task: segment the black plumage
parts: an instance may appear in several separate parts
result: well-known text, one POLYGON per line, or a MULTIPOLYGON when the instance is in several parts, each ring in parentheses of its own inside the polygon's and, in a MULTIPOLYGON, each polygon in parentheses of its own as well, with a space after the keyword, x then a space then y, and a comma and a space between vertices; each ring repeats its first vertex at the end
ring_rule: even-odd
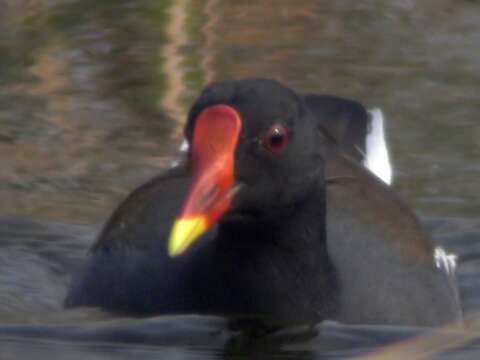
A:
POLYGON ((252 318, 278 325, 303 322, 312 323, 327 319, 336 319, 349 323, 366 323, 436 325, 458 320, 461 312, 455 288, 446 275, 435 266, 432 244, 413 214, 393 192, 357 162, 362 160, 368 116, 363 106, 353 101, 329 96, 302 95, 274 81, 257 79, 213 83, 205 89, 192 107, 185 129, 186 138, 191 143, 198 115, 205 109, 216 104, 225 104, 236 110, 242 119, 242 128, 234 156, 234 179, 243 185, 226 213, 183 254, 172 258, 167 253, 167 239, 192 183, 192 156, 185 162, 135 190, 118 208, 106 225, 94 246, 92 255, 82 272, 74 279, 66 301, 66 306, 99 306, 109 311, 137 315, 185 313, 218 314, 237 319, 252 318), (262 141, 273 125, 280 123, 288 129, 288 146, 280 153, 269 152, 262 141))

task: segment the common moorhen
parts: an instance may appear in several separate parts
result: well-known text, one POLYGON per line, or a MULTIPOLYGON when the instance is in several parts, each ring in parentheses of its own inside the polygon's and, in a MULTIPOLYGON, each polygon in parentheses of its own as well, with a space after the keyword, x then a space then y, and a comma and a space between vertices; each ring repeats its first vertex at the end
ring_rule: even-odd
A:
POLYGON ((99 306, 109 311, 137 315, 191 313, 224 315, 234 319, 253 318, 276 324, 314 323, 327 318, 349 323, 367 323, 435 326, 456 321, 462 316, 453 275, 448 272, 448 256, 434 255, 434 246, 411 211, 389 187, 361 165, 365 158, 368 115, 363 106, 353 101, 329 96, 302 95, 275 81, 260 79, 245 80, 216 82, 205 88, 190 110, 184 134, 189 145, 187 160, 133 191, 113 214, 94 245, 90 260, 73 282, 66 300, 66 306, 99 306))

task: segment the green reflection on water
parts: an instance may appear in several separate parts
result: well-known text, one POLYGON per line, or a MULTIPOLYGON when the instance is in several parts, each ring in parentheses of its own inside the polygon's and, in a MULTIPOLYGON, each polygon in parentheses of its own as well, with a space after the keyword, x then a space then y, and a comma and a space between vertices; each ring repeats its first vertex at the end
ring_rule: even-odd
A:
POLYGON ((189 105, 204 84, 215 79, 261 76, 279 79, 302 91, 336 94, 360 100, 370 106, 381 106, 385 112, 395 167, 397 189, 418 209, 427 214, 443 214, 475 217, 480 204, 477 181, 480 170, 475 164, 480 156, 480 129, 476 120, 480 107, 478 96, 479 73, 476 28, 479 20, 478 2, 442 0, 434 4, 370 0, 362 3, 328 2, 314 0, 278 1, 275 6, 261 1, 174 0, 44 2, 36 0, 25 6, 24 1, 12 2, 0 16, 0 157, 3 167, 0 177, 0 215, 43 217, 79 222, 90 222, 105 218, 118 201, 132 189, 167 166, 180 138, 183 121, 189 105))
POLYGON ((176 33, 169 37, 167 31, 173 21, 172 10, 182 2, 168 1, 139 1, 134 3, 127 1, 79 1, 55 5, 33 2, 29 13, 20 7, 11 9, 10 17, 18 19, 11 24, 12 37, 0 39, 0 57, 4 70, 1 77, 2 120, 0 143, 4 157, 9 154, 3 173, 0 212, 4 215, 14 215, 53 218, 79 222, 97 220, 106 216, 117 201, 135 186, 157 173, 170 162, 169 154, 175 150, 187 105, 204 82, 196 51, 201 47, 202 2, 184 2, 185 22, 175 31, 185 34, 187 46, 175 46, 176 33), (166 70, 165 65, 172 56, 177 58, 178 66, 166 70), (162 102, 176 89, 178 93, 169 103, 162 102), (165 52, 171 43, 170 53, 165 52))

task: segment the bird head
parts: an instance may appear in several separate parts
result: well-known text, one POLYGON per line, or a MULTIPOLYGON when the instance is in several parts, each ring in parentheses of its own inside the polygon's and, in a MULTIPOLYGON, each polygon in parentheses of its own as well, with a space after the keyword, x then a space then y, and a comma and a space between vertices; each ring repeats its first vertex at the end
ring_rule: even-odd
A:
POLYGON ((173 227, 168 244, 168 251, 171 256, 180 255, 209 228, 219 222, 260 222, 277 215, 307 196, 312 187, 323 181, 323 152, 322 145, 325 141, 320 131, 314 125, 309 112, 300 96, 290 89, 275 81, 258 79, 218 82, 205 88, 190 110, 185 130, 185 136, 189 144, 189 154, 188 159, 192 174, 192 184, 173 227))

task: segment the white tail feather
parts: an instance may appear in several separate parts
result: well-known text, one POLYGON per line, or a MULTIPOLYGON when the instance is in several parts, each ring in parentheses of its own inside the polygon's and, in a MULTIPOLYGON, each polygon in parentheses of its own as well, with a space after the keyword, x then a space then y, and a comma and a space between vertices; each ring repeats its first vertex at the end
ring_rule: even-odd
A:
POLYGON ((388 150, 385 137, 384 128, 383 114, 381 110, 377 108, 368 111, 371 116, 370 125, 366 140, 366 157, 363 164, 367 168, 386 183, 390 185, 392 181, 392 167, 390 162, 388 150))

